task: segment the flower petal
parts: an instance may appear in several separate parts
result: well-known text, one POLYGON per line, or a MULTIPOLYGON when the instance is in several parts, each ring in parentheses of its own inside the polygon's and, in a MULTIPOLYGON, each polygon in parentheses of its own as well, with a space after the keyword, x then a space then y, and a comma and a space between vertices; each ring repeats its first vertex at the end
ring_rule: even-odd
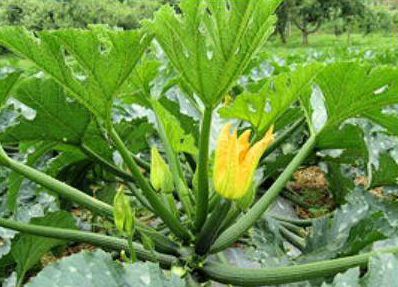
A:
POLYGON ((250 142, 249 142, 251 134, 251 129, 247 130, 240 136, 238 141, 239 145, 239 162, 241 163, 246 155, 247 151, 249 150, 250 142))

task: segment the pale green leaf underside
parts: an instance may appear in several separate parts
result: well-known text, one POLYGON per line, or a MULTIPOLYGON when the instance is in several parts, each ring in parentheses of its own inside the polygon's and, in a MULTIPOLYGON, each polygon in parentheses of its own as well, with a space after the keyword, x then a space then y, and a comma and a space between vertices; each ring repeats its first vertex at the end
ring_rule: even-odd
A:
POLYGON ((221 116, 225 118, 237 118, 251 123, 258 132, 262 133, 280 117, 300 96, 311 93, 309 92, 315 76, 323 69, 322 65, 315 64, 299 69, 293 72, 281 74, 269 80, 267 84, 260 90, 258 94, 250 93, 244 93, 238 96, 236 100, 229 106, 220 110, 221 116))
POLYGON ((74 286, 97 287, 183 287, 185 286, 184 280, 172 275, 171 279, 166 279, 163 272, 157 264, 151 263, 135 263, 134 265, 126 264, 122 265, 113 261, 111 255, 101 251, 95 252, 83 252, 66 258, 58 262, 47 267, 25 286, 30 287, 41 287, 45 286, 58 287, 74 286))
POLYGON ((157 13, 155 21, 145 23, 155 34, 159 42, 173 65, 177 70, 186 84, 209 106, 216 105, 243 71, 253 56, 273 30, 276 19, 273 14, 281 0, 250 0, 246 1, 236 0, 221 0, 217 1, 205 0, 182 0, 180 5, 183 16, 177 15, 172 7, 166 6, 157 13))
POLYGON ((95 115, 107 120, 110 118, 110 111, 114 98, 118 93, 150 42, 153 37, 142 31, 114 31, 101 28, 96 28, 92 30, 84 30, 72 29, 53 31, 43 31, 38 33, 37 37, 23 28, 12 28, 8 27, 0 29, 0 43, 17 54, 34 62, 37 66, 48 74, 69 91, 71 95, 88 108, 95 115))
POLYGON ((28 119, 21 117, 18 124, 10 127, 0 136, 1 142, 39 141, 38 140, 59 142, 79 145, 82 140, 91 118, 89 111, 77 102, 68 101, 67 94, 63 88, 51 79, 40 79, 32 77, 23 81, 18 87, 15 92, 15 98, 36 112, 34 119, 28 119))

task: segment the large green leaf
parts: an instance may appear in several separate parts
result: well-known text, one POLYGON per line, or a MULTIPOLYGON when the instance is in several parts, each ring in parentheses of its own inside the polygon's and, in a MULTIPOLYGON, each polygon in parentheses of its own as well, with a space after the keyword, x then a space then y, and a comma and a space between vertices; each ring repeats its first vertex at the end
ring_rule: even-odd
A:
POLYGON ((17 54, 32 61, 41 69, 50 75, 60 84, 68 90, 72 96, 85 106, 93 113, 103 119, 109 120, 113 101, 142 55, 152 38, 144 30, 128 31, 115 31, 97 27, 91 30, 72 29, 52 31, 44 31, 37 33, 37 37, 23 28, 7 28, 0 29, 0 43, 17 54))
POLYGON ((323 66, 316 64, 300 68, 293 72, 281 74, 269 80, 261 90, 257 93, 244 93, 238 96, 236 100, 229 106, 220 110, 221 116, 225 118, 238 118, 250 122, 256 130, 262 133, 282 115, 299 97, 310 93, 311 86, 316 75, 322 70, 323 66))
MULTIPOLYGON (((370 65, 364 65, 357 63, 337 63, 326 66, 317 76, 316 81, 323 95, 324 106, 326 110, 325 120, 324 125, 317 126, 318 138, 321 138, 334 129, 338 129, 340 124, 349 118, 367 117, 368 113, 372 113, 376 110, 394 104, 398 102, 398 73, 396 68, 390 67, 374 67, 370 65)), ((315 120, 313 112, 321 109, 321 105, 316 106, 312 105, 317 102, 313 93, 312 97, 303 98, 303 105, 306 110, 308 115, 312 115, 312 125, 315 120)))
POLYGON ((68 101, 68 95, 62 87, 52 80, 48 79, 40 79, 32 77, 23 81, 18 87, 15 93, 15 98, 27 106, 35 111, 35 117, 28 119, 21 117, 18 124, 7 129, 0 137, 2 142, 40 141, 53 141, 79 145, 81 142, 91 118, 89 111, 80 104, 76 102, 68 101))
POLYGON ((345 286, 354 287, 372 287, 376 286, 391 287, 397 287, 396 271, 398 268, 398 257, 390 254, 388 255, 381 255, 370 258, 369 268, 365 276, 362 276, 360 268, 353 268, 342 274, 337 275, 334 279, 333 284, 328 284, 324 283, 321 287, 341 287, 345 286))
POLYGON ((19 78, 20 74, 21 73, 15 72, 7 74, 4 76, 0 76, 0 111, 3 106, 8 98, 12 89, 19 78))
POLYGON ((154 21, 146 22, 146 26, 151 29, 173 65, 179 73, 184 82, 183 86, 186 85, 198 95, 207 106, 215 106, 229 89, 234 82, 243 72, 257 51, 271 33, 276 19, 273 14, 281 0, 249 0, 245 1, 235 0, 230 1, 222 0, 217 1, 203 0, 182 0, 180 6, 182 13, 178 15, 171 6, 165 6, 157 13, 154 21))
POLYGON ((336 210, 332 219, 327 217, 314 221, 313 228, 311 236, 307 238, 307 245, 304 254, 299 260, 299 262, 309 262, 334 258, 344 255, 352 255, 356 254, 371 244, 377 241, 389 238, 397 232, 398 223, 397 216, 393 214, 397 207, 397 204, 392 202, 379 200, 367 191, 357 188, 347 199, 348 203, 336 210))
POLYGON ((154 287, 185 287, 184 280, 176 276, 172 276, 170 279, 166 279, 162 271, 157 264, 151 263, 135 263, 134 265, 117 263, 112 260, 112 256, 102 251, 92 252, 84 252, 65 258, 58 262, 47 267, 33 279, 30 283, 26 284, 26 287, 41 287, 46 286, 57 287, 74 286, 97 287, 145 287, 149 286, 154 287))
MULTIPOLYGON (((369 154, 373 153, 365 138, 369 133, 368 127, 363 124, 363 119, 370 120, 381 125, 391 133, 393 122, 388 121, 391 117, 383 113, 384 109, 398 103, 398 77, 397 68, 385 66, 375 67, 371 65, 354 62, 337 62, 339 63, 328 64, 317 76, 315 80, 316 85, 311 96, 305 95, 301 99, 309 121, 313 131, 317 133, 317 150, 341 150, 341 155, 327 158, 326 161, 330 161, 353 164, 364 167, 370 159, 369 154)), ((341 204, 345 192, 332 191, 339 199, 341 204)), ((340 179, 334 177, 339 173, 335 173, 334 176, 329 176, 330 183, 336 182, 340 179)), ((340 186, 345 190, 348 186, 340 186)))
MULTIPOLYGON (((12 244, 11 254, 17 264, 16 270, 19 278, 23 277, 26 273, 29 270, 37 264, 45 253, 50 251, 53 248, 60 245, 65 244, 65 241, 61 240, 22 234, 12 244)), ((56 227, 61 228, 76 229, 74 218, 71 215, 65 212, 57 212, 48 215, 42 218, 38 218, 31 220, 31 224, 56 227)))

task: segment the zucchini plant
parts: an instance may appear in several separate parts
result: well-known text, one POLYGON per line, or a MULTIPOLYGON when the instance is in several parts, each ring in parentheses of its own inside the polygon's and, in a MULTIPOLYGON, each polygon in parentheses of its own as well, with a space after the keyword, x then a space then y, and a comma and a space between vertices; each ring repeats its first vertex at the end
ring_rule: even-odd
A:
MULTIPOLYGON (((163 6, 153 20, 144 21, 143 28, 133 31, 122 31, 94 25, 88 30, 70 29, 55 31, 43 31, 33 34, 22 28, 0 27, 0 44, 34 66, 33 70, 8 72, 0 77, 0 107, 5 108, 11 97, 34 111, 34 116, 24 118, 3 130, 0 136, 0 166, 12 173, 15 183, 7 188, 7 207, 15 211, 22 180, 28 179, 56 197, 76 204, 107 222, 114 222, 118 231, 110 234, 82 231, 72 227, 69 219, 54 220, 68 213, 53 214, 46 220, 26 223, 1 216, 0 226, 17 231, 34 245, 34 238, 52 240, 51 248, 66 241, 92 244, 105 250, 124 251, 122 258, 135 263, 120 268, 106 252, 78 254, 47 268, 26 286, 64 286, 61 280, 70 280, 60 270, 69 268, 72 279, 79 272, 86 283, 101 286, 195 286, 212 281, 240 286, 265 286, 327 278, 354 267, 363 267, 382 254, 398 254, 397 244, 374 252, 368 248, 371 243, 394 236, 374 233, 362 244, 346 252, 341 248, 331 255, 299 260, 289 266, 258 268, 239 268, 214 258, 214 254, 222 259, 226 250, 238 242, 262 219, 297 170, 323 152, 337 150, 339 158, 331 156, 324 157, 325 164, 338 175, 343 164, 357 163, 359 159, 369 166, 370 159, 361 126, 352 121, 367 121, 379 126, 391 136, 396 135, 396 115, 386 113, 385 109, 398 103, 398 74, 396 68, 387 66, 376 67, 360 63, 340 62, 328 64, 313 63, 254 83, 244 84, 242 77, 250 72, 265 41, 272 34, 276 20, 274 13, 282 0, 182 0, 178 13, 170 6, 163 6), (55 172, 35 169, 35 161, 50 150, 65 155, 62 161, 78 163, 95 163, 117 187, 118 192, 114 200, 104 200, 59 177, 56 169, 62 167, 61 159, 54 163, 55 172), (271 174, 270 157, 274 156, 285 142, 298 134, 304 139, 289 156, 275 159, 281 165, 271 174), (12 145, 33 143, 41 145, 42 153, 22 161, 12 154, 12 145), (126 122, 129 107, 139 107, 151 120, 151 125, 139 123, 138 118, 126 122), (152 127, 156 139, 147 157, 138 155, 146 134, 152 127), (149 224, 133 212, 138 204, 162 223, 149 224), (179 272, 184 281, 176 277, 165 279, 159 267, 179 272), (178 102, 170 100, 170 93, 179 90, 178 102), (264 166, 267 172, 258 178, 256 169, 264 166), (140 272, 151 275, 142 280, 140 272), (97 280, 116 274, 112 279, 97 280), (101 273, 102 268, 108 270, 109 274, 101 273), (132 130, 142 135, 136 138, 132 130), (96 272, 89 268, 97 264, 96 272)), ((342 216, 337 213, 317 221, 294 220, 271 215, 285 239, 304 253, 312 254, 315 235, 306 238, 305 228, 316 230, 323 221, 325 230, 342 216)), ((380 169, 369 169, 375 175, 366 188, 396 184, 396 180, 380 169)), ((21 260, 17 274, 21 286, 28 271, 47 249, 43 248, 29 263, 21 260)), ((331 185, 336 201, 343 205, 351 191, 334 181, 331 185)), ((375 220, 383 217, 383 223, 396 231, 397 223, 387 215, 380 214, 381 207, 395 202, 376 205, 380 209, 371 213, 375 220)), ((391 154, 385 153, 379 167, 398 170, 391 154)), ((82 172, 91 165, 83 165, 82 172)))

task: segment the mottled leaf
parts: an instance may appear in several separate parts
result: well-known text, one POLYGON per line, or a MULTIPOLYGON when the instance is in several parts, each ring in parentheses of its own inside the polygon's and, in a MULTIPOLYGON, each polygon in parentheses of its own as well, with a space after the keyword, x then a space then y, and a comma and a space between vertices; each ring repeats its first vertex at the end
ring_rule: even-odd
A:
POLYGON ((86 287, 185 287, 184 280, 174 276, 168 279, 164 276, 163 272, 156 263, 135 263, 134 265, 126 264, 121 264, 112 260, 112 256, 102 251, 92 252, 84 252, 65 258, 54 264, 50 265, 37 275, 30 283, 26 284, 26 287, 41 287, 45 286, 58 287, 87 286, 86 287))

